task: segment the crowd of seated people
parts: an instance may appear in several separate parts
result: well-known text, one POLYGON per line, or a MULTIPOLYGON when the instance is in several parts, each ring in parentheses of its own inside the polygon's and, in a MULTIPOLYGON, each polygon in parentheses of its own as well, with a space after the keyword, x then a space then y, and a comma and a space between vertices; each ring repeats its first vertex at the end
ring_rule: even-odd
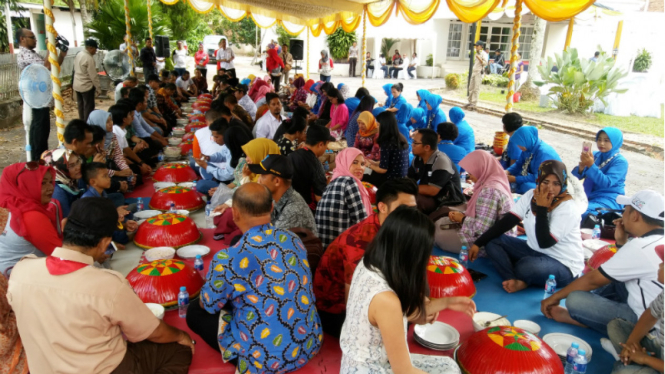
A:
MULTIPOLYGON (((528 287, 542 287, 552 274, 561 290, 542 302, 542 314, 558 322, 588 327, 608 335, 605 348, 617 355, 616 374, 627 368, 662 370, 663 281, 662 277, 663 195, 643 190, 630 197, 623 196, 629 163, 620 153, 624 135, 617 128, 607 127, 596 134, 597 152, 586 146, 577 165, 565 165, 553 147, 540 139, 537 127, 524 125, 519 113, 506 114, 496 126, 510 137, 501 157, 476 147, 476 136, 461 107, 443 110, 441 97, 426 90, 417 90, 418 103, 408 103, 401 83, 384 85, 385 101, 361 87, 352 97, 348 85, 294 78, 280 87, 273 76, 236 78, 234 70, 219 69, 210 92, 214 99, 205 115, 207 126, 195 131, 190 165, 200 177, 196 188, 209 199, 216 213, 215 236, 229 246, 215 254, 198 302, 190 304, 186 320, 192 336, 152 318, 115 271, 104 269, 109 263, 104 251, 109 242, 128 243, 137 228, 123 195, 149 176, 178 118, 185 118, 179 106, 203 87, 186 73, 164 72, 147 77, 147 87, 128 78, 117 91, 117 102, 107 111, 95 110, 87 121, 73 120, 66 126, 63 148, 45 152, 41 160, 7 166, 0 177, 0 206, 9 214, 0 242, 0 271, 10 278, 8 291, 0 278, 0 290, 9 296, 29 364, 38 372, 46 361, 53 369, 76 361, 77 371, 128 372, 138 366, 146 372, 168 367, 174 372, 186 372, 198 336, 241 372, 293 371, 305 366, 321 349, 323 333, 340 338, 342 372, 423 370, 432 373, 459 373, 456 362, 433 356, 408 355, 405 322, 431 323, 442 309, 450 309, 473 315, 476 305, 468 298, 429 299, 424 270, 434 245, 453 254, 467 246, 471 262, 484 255, 498 272, 505 292, 516 293, 528 287), (580 228, 586 218, 604 210, 624 211, 614 231, 618 253, 602 266, 583 275, 584 257, 580 228), (83 295, 92 295, 87 314, 75 320, 62 304, 83 303, 83 295), (36 306, 29 282, 43 285, 38 291, 49 309, 36 306), (41 338, 59 335, 79 344, 49 345, 41 338), (315 264, 308 263, 308 251, 318 245, 322 258, 315 264), (466 196, 461 175, 474 186, 472 195, 466 196), (52 329, 30 323, 30 318, 44 318, 52 329), (518 224, 525 232, 526 240, 511 234, 518 224), (64 289, 58 299, 48 293, 50 288, 64 289), (570 187, 576 179, 583 180, 583 191, 570 187), (377 188, 373 204, 366 182, 377 188), (74 279, 85 277, 95 282, 67 281, 63 274, 74 279), (104 291, 94 295, 94 285, 104 282, 104 291), (107 308, 114 306, 140 311, 130 313, 107 308), (160 363, 148 360, 155 354, 166 358, 160 363), (656 325, 656 343, 647 334, 656 325), (82 332, 94 325, 94 337, 82 332), (257 319, 249 326, 243 319, 257 319)), ((1 312, 9 307, 0 300, 1 312)))

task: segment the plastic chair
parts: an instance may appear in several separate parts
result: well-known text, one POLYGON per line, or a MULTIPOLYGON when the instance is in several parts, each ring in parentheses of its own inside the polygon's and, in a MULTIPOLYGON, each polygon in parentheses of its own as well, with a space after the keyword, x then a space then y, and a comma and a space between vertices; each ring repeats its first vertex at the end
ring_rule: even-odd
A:
POLYGON ((384 77, 384 71, 379 68, 375 69, 373 69, 372 79, 383 79, 384 77))

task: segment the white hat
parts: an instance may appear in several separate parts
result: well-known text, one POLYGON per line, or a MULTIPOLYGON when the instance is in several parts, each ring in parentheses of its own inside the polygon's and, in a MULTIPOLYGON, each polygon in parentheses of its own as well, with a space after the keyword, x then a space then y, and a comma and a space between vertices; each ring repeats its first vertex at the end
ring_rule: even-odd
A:
POLYGON ((651 218, 659 220, 664 220, 664 211, 665 203, 663 197, 660 193, 650 190, 642 190, 631 196, 617 196, 616 200, 618 204, 625 205, 629 205, 639 212, 651 218))

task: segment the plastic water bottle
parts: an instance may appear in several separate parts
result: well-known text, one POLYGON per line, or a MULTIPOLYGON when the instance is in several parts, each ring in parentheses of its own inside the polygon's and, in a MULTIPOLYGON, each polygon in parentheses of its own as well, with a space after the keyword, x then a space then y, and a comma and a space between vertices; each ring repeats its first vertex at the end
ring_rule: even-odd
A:
POLYGON ((574 362, 578 355, 579 346, 578 343, 574 342, 570 345, 572 346, 567 350, 567 354, 565 368, 564 373, 567 374, 573 374, 574 364, 574 362))
MULTIPOLYGON (((204 265, 201 255, 196 255, 196 257, 194 263, 194 268, 201 273, 202 273, 204 269, 204 265)), ((202 275, 204 275, 203 273, 202 275)))
POLYGON ((460 174, 460 183, 463 184, 467 182, 467 174, 468 173, 464 172, 460 174))
POLYGON ((578 351, 578 355, 574 361, 573 372, 573 374, 585 374, 587 370, 587 368, 588 362, 586 357, 586 353, 584 349, 579 349, 578 351))
POLYGON ((141 197, 139 197, 137 201, 136 210, 138 212, 143 211, 144 207, 144 205, 143 201, 141 197))
POLYGON ((181 286, 180 291, 178 295, 178 309, 179 317, 182 318, 186 318, 188 306, 189 304, 189 295, 185 286, 181 286))
POLYGON ((177 210, 174 203, 171 203, 170 206, 169 213, 177 214, 177 210))
POLYGON ((134 188, 134 184, 133 183, 135 178, 134 174, 131 174, 131 175, 127 177, 127 181, 128 189, 129 192, 132 192, 134 188))
POLYGON ((543 299, 546 299, 551 296, 556 292, 556 283, 555 276, 553 275, 549 275, 549 277, 545 285, 545 290, 543 299))
POLYGON ((209 200, 206 205, 205 210, 206 228, 214 228, 214 226, 212 214, 212 208, 211 201, 209 200))
POLYGON ((162 151, 160 151, 158 155, 158 162, 163 162, 164 160, 164 155, 162 151))
POLYGON ((324 171, 327 172, 331 169, 330 168, 328 161, 325 161, 323 165, 324 171))
POLYGON ((592 239, 600 239, 601 232, 600 227, 599 225, 595 225, 593 231, 592 235, 592 239))
POLYGON ((464 266, 466 268, 468 267, 468 263, 469 255, 468 250, 466 246, 462 246, 459 255, 459 260, 460 264, 464 266))

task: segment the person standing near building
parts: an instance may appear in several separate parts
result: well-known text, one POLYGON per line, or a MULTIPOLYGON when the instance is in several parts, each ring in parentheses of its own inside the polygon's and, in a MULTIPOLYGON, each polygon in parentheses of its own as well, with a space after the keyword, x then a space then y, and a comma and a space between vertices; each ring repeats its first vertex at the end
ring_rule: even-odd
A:
POLYGON ((235 59, 235 55, 232 49, 227 47, 227 39, 220 39, 220 48, 217 52, 216 58, 220 63, 220 68, 226 70, 227 75, 229 75, 229 78, 235 78, 236 74, 234 65, 233 60, 235 59))
POLYGON ((280 56, 284 64, 284 68, 282 73, 284 80, 284 84, 287 86, 290 73, 291 68, 292 70, 293 62, 294 62, 293 57, 291 53, 289 53, 289 48, 287 44, 283 44, 282 48, 282 52, 280 56))
POLYGON ((476 105, 478 100, 484 68, 487 65, 488 57, 484 50, 485 43, 479 40, 475 44, 475 53, 471 79, 469 86, 468 104, 464 108, 474 108, 476 105))
MULTIPOLYGON (((43 152, 48 150, 48 140, 50 133, 50 109, 54 104, 52 99, 47 106, 42 108, 31 108, 31 115, 29 135, 29 143, 31 150, 31 160, 38 160, 43 152)), ((24 28, 19 28, 15 34, 15 38, 19 46, 19 50, 17 54, 17 63, 21 72, 30 65, 35 64, 40 64, 50 70, 51 66, 50 62, 41 57, 35 50, 37 42, 35 35, 31 30, 24 28)), ((58 58, 58 64, 61 65, 67 53, 66 47, 60 51, 58 58)), ((24 117, 28 109, 26 105, 24 109, 24 117)))
POLYGON ((156 66, 157 58, 154 50, 152 44, 152 40, 149 36, 145 40, 145 47, 141 49, 140 55, 140 59, 143 65, 143 70, 146 81, 150 75, 157 74, 156 66))
POLYGON ((174 65, 174 69, 178 74, 178 76, 182 76, 186 70, 188 52, 183 45, 183 41, 179 40, 177 43, 177 49, 173 50, 172 57, 174 65))
POLYGON ((99 78, 98 78, 96 65, 93 56, 97 51, 98 45, 96 40, 92 39, 85 40, 85 50, 76 55, 74 63, 74 75, 73 88, 76 93, 79 116, 80 119, 87 122, 88 116, 95 108, 95 97, 101 92, 99 78))
POLYGON ((355 41, 352 46, 349 49, 349 77, 355 77, 356 75, 356 68, 359 52, 359 50, 355 41))

